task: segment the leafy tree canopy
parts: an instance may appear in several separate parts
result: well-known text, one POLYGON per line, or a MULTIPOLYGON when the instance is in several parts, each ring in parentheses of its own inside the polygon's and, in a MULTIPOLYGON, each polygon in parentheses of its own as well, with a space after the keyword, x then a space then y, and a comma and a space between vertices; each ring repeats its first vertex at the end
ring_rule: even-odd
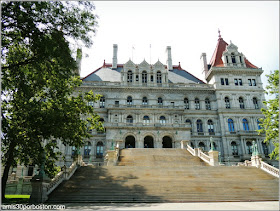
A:
POLYGON ((97 18, 92 12, 95 6, 89 2, 48 1, 28 2, 8 2, 1 2, 2 15, 1 19, 2 33, 1 39, 2 43, 1 51, 2 67, 2 89, 1 93, 2 105, 2 163, 5 167, 2 179, 2 198, 5 194, 5 187, 10 167, 19 164, 27 164, 40 165, 43 151, 46 155, 46 172, 51 178, 55 171, 55 162, 60 154, 53 149, 57 148, 56 140, 60 140, 65 145, 71 145, 77 148, 83 146, 83 140, 90 137, 87 131, 88 127, 99 129, 103 127, 99 122, 99 116, 94 112, 92 107, 87 105, 87 101, 95 101, 100 98, 91 91, 85 94, 74 91, 82 83, 77 74, 77 63, 73 57, 73 50, 71 51, 70 41, 87 47, 92 45, 91 39, 95 32, 97 18))
POLYGON ((261 125, 260 123, 261 129, 257 131, 260 133, 265 133, 266 135, 265 141, 266 143, 271 142, 273 143, 275 147, 273 151, 270 155, 271 159, 274 159, 279 160, 279 70, 275 70, 275 71, 268 75, 266 75, 268 78, 268 84, 266 88, 267 89, 266 94, 272 95, 276 98, 264 102, 267 108, 262 108, 261 110, 265 117, 266 118, 260 119, 261 123, 261 125))

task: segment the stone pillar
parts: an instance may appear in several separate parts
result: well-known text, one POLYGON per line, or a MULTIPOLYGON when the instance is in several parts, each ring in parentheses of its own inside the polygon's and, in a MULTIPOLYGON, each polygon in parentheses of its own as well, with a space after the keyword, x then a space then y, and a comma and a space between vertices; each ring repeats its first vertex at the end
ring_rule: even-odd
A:
POLYGON ((210 159, 210 165, 213 166, 218 166, 219 164, 219 153, 220 152, 211 150, 208 152, 210 159))

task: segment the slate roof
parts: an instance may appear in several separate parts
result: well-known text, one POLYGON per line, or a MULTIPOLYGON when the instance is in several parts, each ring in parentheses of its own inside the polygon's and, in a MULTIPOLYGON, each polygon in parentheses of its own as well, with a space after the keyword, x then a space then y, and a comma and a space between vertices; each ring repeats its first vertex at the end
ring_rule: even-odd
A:
MULTIPOLYGON (((210 61, 210 66, 213 67, 224 67, 224 64, 222 60, 222 55, 228 45, 228 43, 227 43, 219 36, 218 42, 214 52, 210 61)), ((250 61, 245 58, 244 57, 245 63, 247 68, 258 68, 258 67, 249 62, 250 61)))
MULTIPOLYGON (((116 69, 111 69, 112 65, 112 64, 104 62, 103 66, 97 69, 88 75, 81 79, 84 81, 101 81, 120 82, 121 80, 121 75, 120 73, 123 68, 123 64, 118 64, 116 69)), ((196 83, 205 84, 205 82, 204 82, 185 70, 181 68, 180 64, 178 65, 173 65, 173 70, 169 70, 168 79, 169 79, 169 83, 196 83)))

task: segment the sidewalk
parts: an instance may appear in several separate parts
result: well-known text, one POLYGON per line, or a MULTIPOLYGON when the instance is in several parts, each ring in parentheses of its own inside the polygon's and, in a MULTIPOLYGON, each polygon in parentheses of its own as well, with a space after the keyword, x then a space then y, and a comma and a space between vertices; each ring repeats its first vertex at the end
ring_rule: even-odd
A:
POLYGON ((74 204, 69 203, 65 204, 66 208, 65 210, 279 210, 279 201, 269 201, 265 202, 220 202, 210 203, 212 202, 204 203, 123 203, 101 204, 85 204, 87 203, 82 204, 72 203, 74 204))

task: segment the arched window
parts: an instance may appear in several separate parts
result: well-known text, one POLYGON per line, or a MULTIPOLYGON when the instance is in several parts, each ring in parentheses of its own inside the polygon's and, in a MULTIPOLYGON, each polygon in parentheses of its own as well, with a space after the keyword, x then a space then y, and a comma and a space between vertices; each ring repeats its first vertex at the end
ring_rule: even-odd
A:
MULTIPOLYGON (((213 142, 214 151, 215 150, 217 149, 217 146, 215 142, 213 142)), ((209 149, 211 149, 211 142, 209 145, 209 149)))
POLYGON ((198 110, 200 109, 200 103, 198 98, 195 98, 195 109, 198 110))
POLYGON ((143 120, 144 124, 149 124, 150 122, 150 120, 149 115, 148 117, 147 115, 143 117, 143 120))
POLYGON ((255 109, 259 109, 257 97, 256 99, 254 96, 253 101, 254 107, 255 109))
POLYGON ((158 99, 158 104, 159 106, 163 106, 163 100, 160 96, 158 99))
POLYGON ((106 133, 105 132, 105 128, 103 128, 104 124, 104 119, 102 118, 100 118, 99 121, 102 125, 102 127, 97 129, 97 133, 100 134, 106 133))
POLYGON ((157 74, 157 83, 162 83, 162 76, 160 71, 158 71, 157 74))
POLYGON ((210 100, 207 98, 206 97, 205 102, 206 110, 211 110, 210 100))
POLYGON ((200 148, 202 148, 202 150, 205 150, 205 144, 202 142, 200 142, 198 146, 200 148))
POLYGON ((133 117, 130 115, 128 115, 126 119, 126 122, 129 123, 133 123, 133 117))
POLYGON ((184 98, 185 109, 189 109, 189 102, 188 98, 184 98))
POLYGON ((248 154, 252 154, 252 143, 248 141, 247 140, 246 145, 248 154))
POLYGON ((84 157, 89 157, 91 150, 91 143, 89 142, 88 141, 84 147, 84 157))
POLYGON ((160 120, 159 118, 160 124, 165 124, 166 123, 166 119, 165 116, 160 116, 160 120))
POLYGON ((133 82, 133 75, 131 70, 129 70, 127 74, 127 82, 129 83, 133 82))
POLYGON ((146 84, 147 82, 147 73, 148 72, 144 71, 142 73, 142 83, 146 84))
POLYGON ((105 108, 105 97, 103 95, 100 99, 100 108, 105 108))
POLYGON ((148 104, 148 100, 147 97, 143 97, 142 101, 142 105, 145 106, 149 105, 148 104))
POLYGON ((269 153, 268 147, 266 143, 262 142, 262 146, 264 154, 267 156, 269 153))
POLYGON ((132 103, 133 101, 131 96, 128 96, 127 99, 127 106, 132 106, 132 103))
POLYGON ((239 101, 240 109, 244 109, 245 108, 244 103, 244 101, 242 97, 239 97, 239 101))
POLYGON ((249 127, 248 120, 244 118, 243 121, 242 119, 244 131, 249 131, 249 127))
POLYGON ((228 110, 230 107, 230 101, 228 97, 225 97, 225 106, 228 110))
POLYGON ((198 119, 200 120, 197 120, 197 132, 203 132, 203 125, 202 120, 198 119))
POLYGON ((191 144, 191 146, 194 150, 194 145, 192 141, 191 144))
POLYGON ((228 127, 230 132, 234 132, 234 121, 232 119, 228 119, 228 127))
POLYGON ((191 126, 191 133, 192 131, 192 124, 190 119, 188 119, 184 122, 187 123, 189 123, 191 126))
POLYGON ((258 118, 257 120, 257 124, 258 130, 262 129, 261 124, 260 126, 261 122, 258 118))
POLYGON ((208 132, 210 133, 214 133, 214 125, 212 120, 210 120, 212 119, 208 120, 207 124, 208 122, 208 132))
POLYGON ((234 141, 232 142, 231 143, 232 155, 238 155, 238 150, 237 145, 235 141, 234 141))
POLYGON ((99 141, 96 146, 96 158, 102 158, 103 156, 104 149, 103 144, 101 141, 99 141))
POLYGON ((234 53, 231 53, 231 55, 232 63, 235 64, 236 63, 236 59, 234 53))

